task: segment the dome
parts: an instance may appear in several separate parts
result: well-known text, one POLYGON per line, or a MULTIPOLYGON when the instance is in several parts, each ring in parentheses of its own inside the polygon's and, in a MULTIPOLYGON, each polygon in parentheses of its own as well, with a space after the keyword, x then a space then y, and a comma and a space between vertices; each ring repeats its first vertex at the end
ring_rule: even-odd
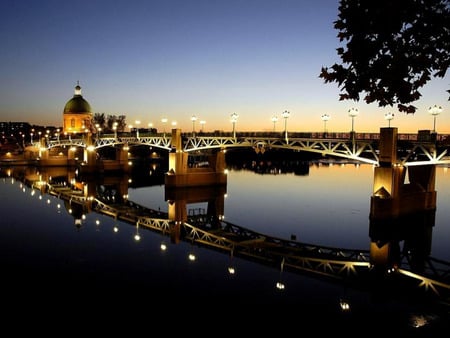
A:
POLYGON ((64 113, 69 113, 74 114, 81 113, 85 114, 86 113, 91 113, 91 107, 89 103, 82 97, 81 92, 81 88, 78 84, 75 88, 75 93, 72 99, 69 100, 66 104, 64 108, 64 113))

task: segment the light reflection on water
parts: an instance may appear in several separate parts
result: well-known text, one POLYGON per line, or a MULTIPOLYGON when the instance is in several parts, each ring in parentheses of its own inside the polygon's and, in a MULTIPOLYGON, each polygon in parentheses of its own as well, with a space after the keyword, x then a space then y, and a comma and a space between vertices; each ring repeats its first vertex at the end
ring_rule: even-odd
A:
MULTIPOLYGON (((227 196, 225 200, 225 220, 232 223, 272 236, 287 239, 294 235, 298 241, 326 246, 367 250, 370 244, 369 227, 370 198, 372 194, 373 182, 373 165, 361 165, 347 164, 330 166, 324 165, 311 165, 308 175, 302 176, 291 173, 274 175, 268 174, 261 175, 250 171, 241 170, 237 171, 229 170, 227 189, 227 196)), ((438 167, 436 171, 436 182, 437 200, 436 221, 433 230, 432 255, 450 261, 450 249, 448 243, 450 239, 450 226, 447 220, 450 219, 450 182, 446 167, 438 167)), ((130 199, 146 206, 158 205, 167 212, 167 203, 164 199, 164 186, 154 186, 129 190, 130 199)), ((188 205, 189 208, 207 207, 204 203, 188 205)))
MULTIPOLYGON (((69 264, 74 270, 67 273, 78 282, 87 282, 94 276, 102 281, 111 279, 123 284, 138 278, 137 284, 156 290, 165 290, 169 287, 197 292, 201 288, 202 296, 197 296, 196 301, 208 302, 222 294, 221 300, 228 298, 257 303, 304 304, 312 307, 311 316, 327 313, 339 314, 339 306, 350 300, 352 312, 357 314, 372 297, 355 290, 343 290, 341 286, 328 283, 319 279, 302 276, 260 265, 183 242, 174 244, 165 236, 138 228, 104 215, 87 213, 82 226, 77 228, 71 215, 58 205, 62 202, 55 197, 31 195, 31 189, 5 178, 0 186, 2 216, 2 250, 15 258, 20 265, 36 265, 36 269, 49 273, 55 265, 61 270, 69 264), (232 277, 228 272, 231 265, 236 270, 232 277), (188 254, 195 254, 195 261, 189 261, 188 254), (167 251, 161 252, 161 243, 167 245, 167 251), (283 291, 277 290, 276 285, 286 286, 283 291), (138 232, 141 238, 138 242, 134 239, 138 232), (30 256, 37 261, 30 263, 30 256), (207 285, 200 288, 199 283, 207 285)), ((371 165, 321 166, 311 165, 308 175, 281 174, 263 175, 248 171, 230 170, 224 209, 227 221, 267 235, 287 239, 294 235, 298 241, 328 246, 369 250, 369 212, 374 170, 371 165)), ((450 249, 448 245, 450 230, 446 221, 449 217, 450 185, 446 168, 439 167, 436 178, 437 202, 436 222, 433 231, 432 256, 450 261, 450 249)), ((167 213, 163 184, 149 187, 128 188, 128 200, 167 213)), ((415 308, 409 311, 396 302, 390 302, 390 308, 381 310, 388 316, 404 311, 409 325, 419 325, 420 318, 434 318, 432 314, 423 313, 415 308)), ((191 208, 206 208, 205 202, 187 206, 191 208)), ((174 291, 180 298, 183 291, 174 291)))

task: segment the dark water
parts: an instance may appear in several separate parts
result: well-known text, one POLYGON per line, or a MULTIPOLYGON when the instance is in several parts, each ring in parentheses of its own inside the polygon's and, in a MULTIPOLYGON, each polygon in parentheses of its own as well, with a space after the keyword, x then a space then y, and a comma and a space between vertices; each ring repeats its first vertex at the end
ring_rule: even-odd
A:
MULTIPOLYGON (((363 335, 397 333, 403 337, 416 336, 447 336, 450 317, 447 300, 434 301, 411 294, 391 294, 381 289, 367 291, 325 278, 285 270, 280 266, 269 266, 183 241, 175 243, 166 236, 105 215, 88 212, 78 225, 61 199, 44 194, 13 177, 24 168, 9 170, 3 167, 0 185, 1 213, 0 242, 2 274, 3 305, 10 316, 39 316, 44 312, 59 318, 65 312, 64 321, 80 321, 82 326, 95 317, 110 328, 119 323, 142 327, 149 324, 167 323, 174 324, 166 329, 205 333, 201 328, 204 321, 223 334, 256 334, 297 332, 303 334, 305 329, 312 330, 315 334, 330 333, 363 335), (343 311, 340 306, 343 299, 350 304, 350 311, 343 311), (192 326, 180 328, 175 324, 188 319, 192 326), (233 276, 227 272, 231 265, 237 270, 233 276), (286 285, 283 290, 276 289, 277 281, 286 285), (195 262, 188 259, 189 253, 195 254, 195 262), (167 245, 167 251, 161 251, 161 242, 167 245), (129 322, 134 316, 139 324, 129 322), (135 234, 140 234, 140 240, 136 242, 135 234)), ((223 209, 225 220, 268 236, 339 248, 369 250, 369 216, 373 179, 373 167, 368 165, 312 163, 294 172, 281 167, 268 169, 257 166, 245 169, 230 166, 223 209)), ((437 206, 431 244, 431 256, 450 262, 450 210, 450 185, 446 168, 438 167, 436 176, 437 206)), ((127 192, 129 200, 143 206, 164 212, 168 211, 164 185, 138 186, 131 176, 127 192)), ((188 213, 207 208, 207 202, 196 202, 188 205, 188 213)), ((40 178, 29 174, 18 176, 40 178)), ((42 328, 49 324, 40 321, 42 328)), ((55 178, 59 174, 43 176, 55 178)))

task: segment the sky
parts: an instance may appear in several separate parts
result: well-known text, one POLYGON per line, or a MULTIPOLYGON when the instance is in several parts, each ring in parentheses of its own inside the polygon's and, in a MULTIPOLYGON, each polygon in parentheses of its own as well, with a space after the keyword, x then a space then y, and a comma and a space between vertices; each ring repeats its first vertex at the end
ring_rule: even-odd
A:
POLYGON ((353 120, 354 129, 358 132, 378 132, 381 127, 387 127, 386 113, 395 114, 389 125, 398 128, 399 133, 414 133, 419 130, 436 128, 439 133, 450 133, 450 104, 447 91, 450 87, 450 76, 432 79, 421 91, 421 99, 413 103, 418 109, 415 114, 400 113, 395 107, 380 108, 376 103, 339 101, 340 90, 336 84, 325 83, 319 76, 322 67, 340 63, 336 50, 341 45, 333 25, 338 13, 339 0, 82 0, 76 1, 54 0, 33 0, 29 1, 3 0, 0 6, 0 122, 17 121, 46 126, 62 126, 64 105, 74 96, 74 89, 79 81, 83 97, 90 103, 93 112, 108 115, 125 115, 127 124, 145 127, 151 124, 159 130, 175 127, 187 132, 200 129, 200 121, 204 120, 203 131, 232 131, 231 113, 239 114, 234 126, 236 131, 311 131, 347 132, 351 130, 352 120, 347 111, 355 107, 359 113, 353 120), (434 118, 427 109, 435 104, 442 107, 442 113, 434 118), (280 115, 285 111, 291 113, 286 120, 280 115), (326 113, 330 118, 326 123, 321 119, 326 113), (278 122, 272 122, 272 116, 278 116, 278 122), (198 118, 193 124, 191 116, 198 118), (160 122, 167 117, 168 123, 160 122))

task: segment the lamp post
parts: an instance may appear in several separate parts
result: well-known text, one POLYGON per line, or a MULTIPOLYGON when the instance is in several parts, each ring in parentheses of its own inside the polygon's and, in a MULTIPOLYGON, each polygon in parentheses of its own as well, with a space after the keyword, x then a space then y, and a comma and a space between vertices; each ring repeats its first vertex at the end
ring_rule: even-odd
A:
POLYGON ((168 119, 166 118, 162 118, 161 121, 163 125, 163 136, 165 139, 165 125, 168 121, 168 119))
POLYGON ((96 132, 97 130, 98 138, 102 137, 101 136, 101 131, 102 129, 98 123, 96 125, 95 123, 96 132))
POLYGON ((201 129, 202 134, 204 130, 204 126, 206 122, 205 120, 202 120, 200 121, 201 129))
POLYGON ((276 128, 276 122, 278 121, 278 117, 275 115, 273 116, 272 116, 271 120, 273 123, 273 132, 275 132, 276 128))
POLYGON ((233 138, 236 138, 235 124, 236 124, 238 117, 239 117, 237 113, 232 113, 231 116, 231 120, 233 128, 232 131, 233 129, 233 138))
POLYGON ((135 121, 136 127, 136 136, 138 140, 139 138, 139 126, 141 122, 139 121, 141 120, 137 120, 135 121))
POLYGON ((390 123, 393 118, 394 118, 394 114, 390 112, 389 112, 385 114, 385 118, 388 122, 388 126, 390 129, 390 123))
POLYGON ((191 118, 192 124, 192 131, 194 137, 195 135, 195 123, 197 119, 197 118, 194 114, 191 118))
POLYGON ((436 133, 436 118, 442 111, 442 107, 440 106, 434 105, 428 109, 429 114, 431 114, 432 115, 434 119, 433 128, 433 133, 436 133))
POLYGON ((350 108, 352 109, 349 109, 348 113, 352 120, 352 125, 351 132, 354 133, 354 119, 359 113, 358 109, 354 108, 350 108))
POLYGON ((327 133, 327 122, 330 118, 331 117, 327 114, 323 114, 321 117, 321 118, 324 123, 324 137, 326 137, 327 133))
POLYGON ((290 114, 291 113, 285 110, 282 114, 282 116, 284 119, 284 130, 286 143, 288 143, 288 139, 287 124, 287 119, 289 118, 290 114))
POLYGON ((113 125, 113 127, 115 139, 117 139, 117 132, 118 122, 114 122, 113 125))
POLYGON ((177 125, 177 120, 176 122, 175 120, 171 122, 172 128, 173 129, 175 129, 177 125))

